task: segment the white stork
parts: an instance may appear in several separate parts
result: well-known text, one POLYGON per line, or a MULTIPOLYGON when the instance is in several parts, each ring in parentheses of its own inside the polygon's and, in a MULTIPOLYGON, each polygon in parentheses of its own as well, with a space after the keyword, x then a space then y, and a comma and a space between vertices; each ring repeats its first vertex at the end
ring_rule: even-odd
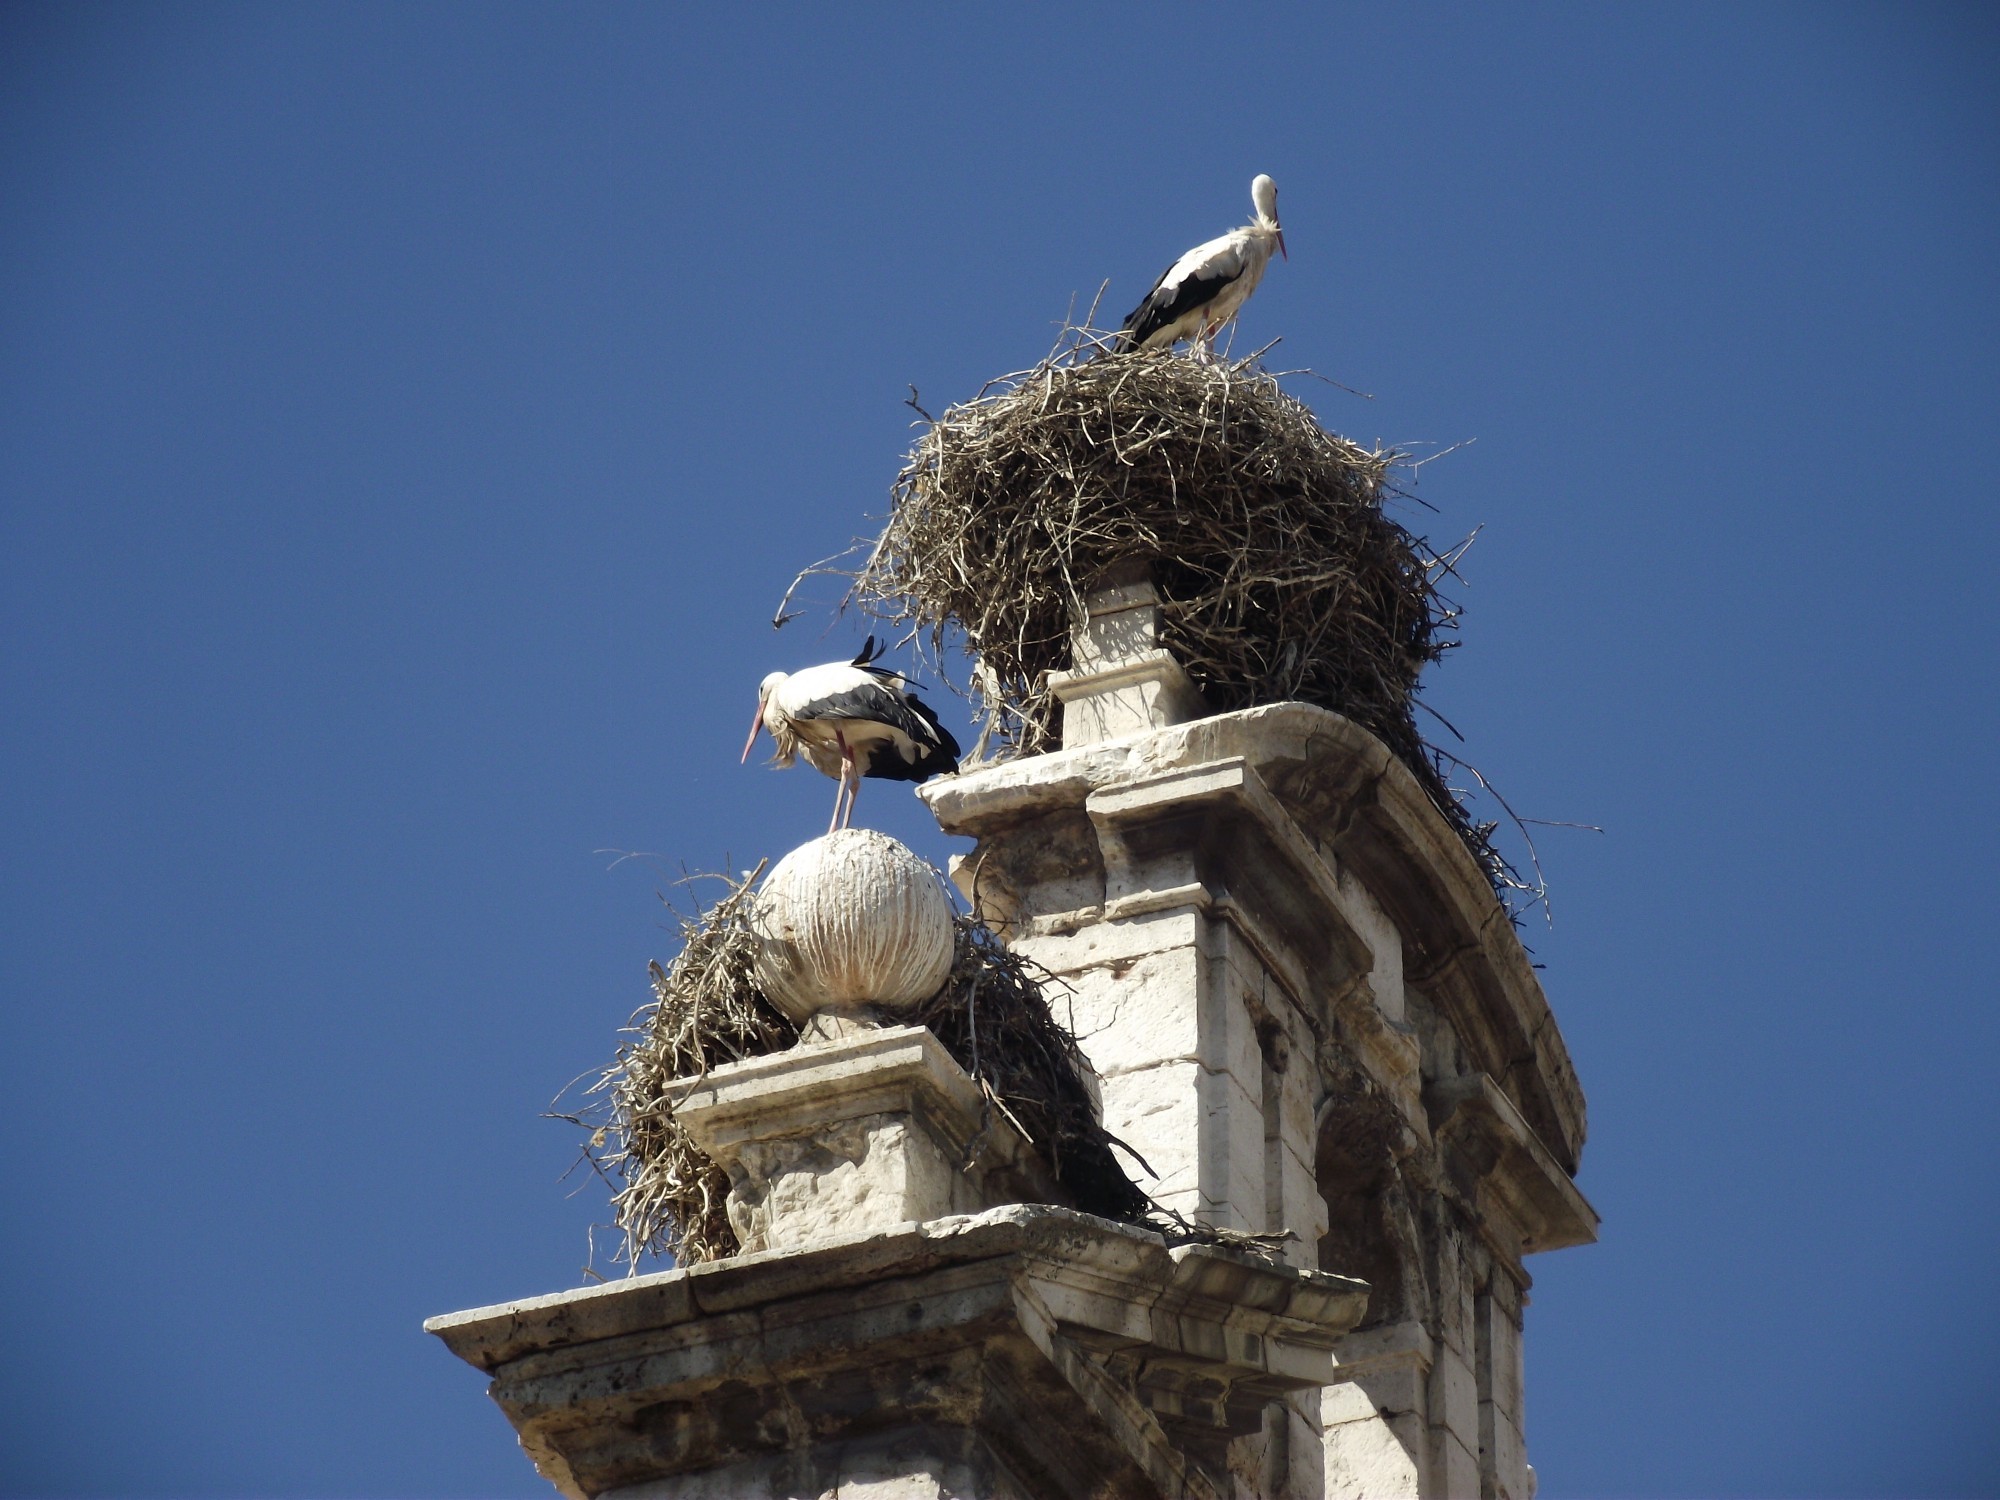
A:
POLYGON ((761 729, 769 729, 777 747, 774 764, 788 768, 801 753, 814 768, 840 782, 829 833, 850 822, 861 776, 921 782, 934 775, 956 770, 961 747, 899 674, 874 664, 880 654, 871 635, 854 661, 826 663, 791 674, 773 672, 760 683, 757 712, 741 759, 746 762, 761 729))
POLYGON ((1287 258, 1282 230, 1276 215, 1276 185, 1268 175, 1258 175, 1250 185, 1255 215, 1252 222, 1187 251, 1164 272, 1148 295, 1125 319, 1117 348, 1121 351, 1169 346, 1183 339, 1192 340, 1196 354, 1211 350, 1215 334, 1236 315, 1261 280, 1273 249, 1287 258))

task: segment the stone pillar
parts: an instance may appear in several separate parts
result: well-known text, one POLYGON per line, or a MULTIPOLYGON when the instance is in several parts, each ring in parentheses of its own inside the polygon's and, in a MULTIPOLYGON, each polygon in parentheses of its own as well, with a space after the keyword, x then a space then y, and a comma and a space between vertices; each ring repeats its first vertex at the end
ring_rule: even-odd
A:
POLYGON ((1063 745, 1068 747, 1099 742, 1136 731, 1198 717, 1204 710, 1201 697, 1179 661, 1161 645, 1161 600, 1150 578, 1138 571, 1091 594, 1085 621, 1072 633, 1072 671, 1051 673, 1050 688, 1063 705, 1063 745))
POLYGON ((717 1068, 668 1090, 679 1095, 674 1116, 732 1179, 727 1211, 743 1251, 788 1250, 1017 1201, 1059 1202, 1058 1188, 1048 1168, 927 1029, 906 1026, 855 1028, 837 1038, 717 1068))
POLYGON ((1363 1326, 1341 1342, 1341 1380, 1319 1401, 1279 1406, 1229 1454, 1236 1481, 1252 1494, 1528 1497, 1517 1358, 1528 1253, 1591 1240, 1597 1219, 1571 1182, 1583 1136, 1583 1098, 1533 970, 1482 872, 1407 770, 1371 735, 1329 711, 1293 703, 1201 718, 1199 698, 1158 643, 1158 603, 1147 584, 1126 582, 1100 596, 1075 638, 1076 669, 1053 683, 1065 706, 1063 749, 932 782, 922 790, 946 831, 978 840, 952 872, 962 892, 1019 949, 1065 980, 1080 1042, 1101 1076, 1105 1122, 1157 1175, 1139 1180, 1167 1206, 1224 1229, 1293 1235, 1291 1262, 1361 1277, 1374 1288, 1363 1326))

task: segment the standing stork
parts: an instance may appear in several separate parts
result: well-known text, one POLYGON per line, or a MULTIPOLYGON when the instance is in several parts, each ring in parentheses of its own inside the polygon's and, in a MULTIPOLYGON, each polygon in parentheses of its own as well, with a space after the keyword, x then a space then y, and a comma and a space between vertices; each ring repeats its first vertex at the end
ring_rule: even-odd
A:
POLYGON ((1169 346, 1188 338, 1197 354, 1209 353, 1218 330, 1233 319, 1261 280, 1273 249, 1288 259, 1276 209, 1277 189, 1271 177, 1259 174, 1250 185, 1255 216, 1252 222, 1187 251, 1164 272, 1148 295, 1125 319, 1117 347, 1121 352, 1169 346))
POLYGON ((921 782, 934 775, 956 770, 960 747, 899 673, 875 664, 880 654, 872 634, 853 661, 827 663, 790 674, 774 671, 760 683, 757 712, 741 760, 746 762, 760 730, 768 728, 776 745, 775 765, 788 768, 801 753, 814 768, 839 782, 829 834, 850 822, 861 776, 921 782))

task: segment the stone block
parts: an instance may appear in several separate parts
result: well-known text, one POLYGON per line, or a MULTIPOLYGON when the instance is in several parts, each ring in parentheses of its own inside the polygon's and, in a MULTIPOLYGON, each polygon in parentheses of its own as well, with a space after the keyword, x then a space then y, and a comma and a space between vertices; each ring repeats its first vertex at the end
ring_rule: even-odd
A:
POLYGON ((1482 1493, 1480 1469, 1476 1455, 1450 1431, 1433 1425, 1428 1432, 1428 1440, 1426 1494, 1445 1500, 1480 1500, 1482 1493))
MULTIPOLYGON (((1482 1398, 1490 1401, 1513 1424, 1520 1427, 1524 1423, 1523 1356, 1520 1326, 1500 1295, 1479 1298, 1475 1309, 1481 1325, 1476 1331, 1477 1343, 1487 1352, 1482 1375, 1482 1398)), ((1505 1281, 1503 1277, 1495 1277, 1496 1283, 1505 1281)))
MULTIPOLYGON (((1325 1500, 1414 1500, 1425 1492, 1422 1481, 1426 1436, 1420 1422, 1413 1415, 1385 1416, 1371 1412, 1326 1423, 1322 1438, 1325 1500)), ((1352 1387, 1329 1387, 1327 1401, 1351 1402, 1352 1387), (1336 1397, 1335 1392, 1351 1393, 1336 1397)))
POLYGON ((743 1143, 729 1164, 732 1182, 727 1215, 745 1250, 782 1250, 856 1236, 891 1226, 975 1211, 986 1206, 932 1134, 914 1127, 909 1115, 880 1114, 839 1122, 812 1136, 743 1143))
POLYGON ((1071 932, 1023 934, 1008 945, 1055 974, 1066 977, 1082 971, 1110 966, 1119 972, 1134 959, 1153 953, 1196 948, 1204 920, 1191 906, 1133 916, 1122 920, 1096 922, 1071 932))
POLYGON ((1397 1360, 1378 1362, 1360 1370, 1351 1371, 1342 1366, 1339 1371, 1354 1390, 1358 1391, 1371 1410, 1388 1415, 1413 1415, 1427 1426, 1429 1419, 1428 1396, 1428 1367, 1413 1355, 1397 1360))
POLYGON ((1067 977, 1072 993, 1066 998, 1081 1048, 1101 1078, 1166 1062, 1203 1060, 1198 958, 1191 948, 1146 954, 1114 968, 1095 968, 1067 977))
POLYGON ((1278 1408, 1280 1420, 1273 1434, 1275 1444, 1281 1445, 1281 1481, 1276 1488, 1276 1500, 1324 1500, 1324 1458, 1323 1427, 1319 1420, 1320 1391, 1299 1392, 1285 1398, 1278 1408))
POLYGON ((1525 1442, 1519 1427, 1494 1411, 1489 1404, 1485 1409, 1482 1422, 1482 1465, 1493 1476, 1498 1487, 1500 1500, 1529 1500, 1530 1492, 1525 1442))
POLYGON ((1178 724, 1199 716, 1205 710, 1198 691, 1178 661, 1167 650, 1157 648, 1085 670, 1049 673, 1048 688, 1062 703, 1062 738, 1065 749, 1092 745, 1178 724))
POLYGON ((1291 1230, 1299 1236, 1298 1241, 1287 1247, 1287 1261, 1303 1268, 1317 1268, 1318 1245, 1328 1228, 1328 1212, 1325 1200, 1319 1191, 1313 1169, 1284 1143, 1278 1142, 1271 1145, 1278 1164, 1277 1178, 1279 1195, 1276 1205, 1275 1228, 1291 1230))
POLYGON ((1440 1345, 1429 1375, 1426 1408, 1429 1425, 1433 1431, 1446 1431, 1469 1453, 1476 1454, 1479 1448, 1479 1397, 1476 1377, 1470 1364, 1455 1350, 1440 1345))
POLYGON ((1101 1081, 1105 1127, 1139 1154, 1157 1176, 1150 1178, 1135 1170, 1141 1185, 1158 1199, 1195 1189, 1199 1216, 1224 1226, 1262 1233, 1265 1229, 1263 1114, 1257 1103, 1229 1076, 1184 1059, 1110 1074, 1101 1081))
POLYGON ((1046 1167, 1005 1119, 992 1117, 975 1085, 926 1028, 905 1026, 859 1029, 843 1037, 725 1066, 668 1089, 680 1091, 676 1117, 731 1178, 728 1215, 744 1251, 797 1248, 987 1207, 990 1201, 1050 1200, 1055 1186, 1046 1167))
POLYGON ((1211 1223, 1260 1234, 1271 1228, 1265 1200, 1265 1151, 1263 1114, 1260 1103, 1231 1076, 1202 1069, 1196 1079, 1201 1108, 1201 1187, 1211 1223))
POLYGON ((1317 1152, 1316 1101, 1319 1085, 1314 1056, 1310 1050, 1291 1046, 1289 1062, 1284 1072, 1278 1075, 1279 1131, 1287 1149, 1308 1163, 1312 1162, 1317 1152))
POLYGON ((1349 1422, 1375 1420, 1379 1413, 1376 1405, 1362 1386, 1351 1380, 1340 1380, 1324 1388, 1321 1403, 1322 1426, 1329 1427, 1349 1422))
POLYGON ((1155 1175, 1151 1179, 1138 1172, 1140 1184, 1157 1198, 1163 1194, 1198 1193, 1202 1187, 1199 1082, 1203 1069, 1193 1061, 1176 1061, 1104 1075, 1101 1085, 1105 1128, 1142 1156, 1155 1175))
POLYGON ((1261 1100, 1263 1091, 1264 1057, 1256 1020, 1261 1004, 1263 977, 1261 968, 1248 973, 1234 960, 1218 960, 1208 969, 1211 981, 1201 1001, 1201 1060, 1213 1070, 1229 1073, 1251 1097, 1261 1100))
POLYGON ((1374 958, 1369 983, 1378 1009, 1392 1022, 1401 1023, 1406 1017, 1401 933, 1363 883, 1348 870, 1339 871, 1338 887, 1347 920, 1361 936, 1374 958))
POLYGON ((1443 1342, 1470 1364, 1474 1350, 1473 1317, 1475 1293, 1464 1235, 1452 1229, 1441 1237, 1436 1253, 1436 1297, 1435 1316, 1436 1332, 1443 1342))
POLYGON ((685 1271, 675 1270, 621 1279, 604 1285, 521 1299, 501 1306, 445 1315, 427 1320, 424 1327, 462 1357, 472 1359, 466 1339, 479 1336, 480 1358, 492 1361, 483 1368, 529 1355, 546 1343, 578 1342, 618 1337, 641 1329, 656 1330, 692 1319, 697 1312, 685 1271), (496 1313, 522 1324, 533 1322, 540 1330, 535 1338, 497 1339, 490 1332, 496 1313))

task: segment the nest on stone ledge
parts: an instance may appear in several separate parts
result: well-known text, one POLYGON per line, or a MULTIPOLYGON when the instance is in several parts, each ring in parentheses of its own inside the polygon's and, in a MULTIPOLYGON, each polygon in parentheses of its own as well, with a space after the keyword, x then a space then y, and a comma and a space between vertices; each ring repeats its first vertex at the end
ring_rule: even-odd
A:
POLYGON ((1474 822, 1448 784, 1444 768, 1463 764, 1430 746, 1415 726, 1414 697, 1422 669, 1448 649, 1457 613, 1436 588, 1451 562, 1383 513, 1399 452, 1366 449, 1332 434, 1253 357, 1230 364, 1159 352, 1108 354, 1099 335, 1077 328, 1041 363, 930 419, 893 488, 891 515, 855 583, 864 610, 927 637, 937 656, 957 631, 976 658, 974 688, 987 720, 986 735, 1033 754, 1056 743, 1060 723, 1049 675, 1071 666, 1070 634, 1093 587, 1147 569, 1162 599, 1163 639, 1217 712, 1292 700, 1328 707, 1372 731, 1406 764, 1500 889, 1528 890, 1492 847, 1492 825, 1474 822))
MULTIPOLYGON (((635 1014, 627 1029, 632 1037, 588 1090, 586 1112, 562 1117, 586 1125, 603 1116, 585 1153, 614 1186, 613 1211, 625 1244, 617 1257, 635 1265, 641 1252, 667 1253, 681 1266, 728 1256, 740 1247, 726 1214, 728 1177, 675 1120, 667 1084, 703 1075, 715 1066, 788 1048, 798 1041, 799 1030, 759 989, 755 974, 757 941, 750 922, 761 865, 738 881, 720 876, 727 888, 720 900, 681 919, 683 950, 665 967, 651 965, 654 1001, 635 1014)), ((1153 1222, 1159 1211, 1118 1165, 1085 1081, 1089 1068, 1074 1039, 1051 1012, 1038 969, 1007 950, 982 922, 958 915, 952 971, 939 993, 906 1016, 911 1023, 926 1025, 981 1088, 988 1102, 1047 1158, 1059 1183, 1080 1210, 1125 1222, 1153 1222)))

